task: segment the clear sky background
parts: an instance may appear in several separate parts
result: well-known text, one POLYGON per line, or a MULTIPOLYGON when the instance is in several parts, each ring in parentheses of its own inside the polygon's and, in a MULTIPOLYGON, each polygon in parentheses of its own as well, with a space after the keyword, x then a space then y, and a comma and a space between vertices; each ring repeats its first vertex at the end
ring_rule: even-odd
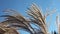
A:
MULTIPOLYGON (((26 17, 26 13, 25 12, 27 9, 29 7, 33 4, 31 3, 36 3, 39 7, 40 8, 41 8, 43 13, 45 13, 46 9, 46 8, 50 8, 48 9, 51 10, 55 8, 56 8, 56 13, 53 14, 51 20, 50 24, 52 25, 50 26, 49 27, 49 32, 56 30, 57 30, 56 25, 55 27, 55 23, 54 25, 56 19, 55 19, 57 14, 60 13, 60 0, 0 0, 0 15, 4 14, 3 13, 2 11, 5 9, 13 9, 17 11, 22 14, 22 15, 26 17)), ((27 34, 27 32, 20 30, 22 31, 18 31, 22 33, 21 34, 27 34), (23 32, 24 32, 25 33, 23 33, 23 32)), ((47 21, 51 18, 47 17, 47 21)), ((0 18, 0 22, 1 21, 4 19, 0 18)))

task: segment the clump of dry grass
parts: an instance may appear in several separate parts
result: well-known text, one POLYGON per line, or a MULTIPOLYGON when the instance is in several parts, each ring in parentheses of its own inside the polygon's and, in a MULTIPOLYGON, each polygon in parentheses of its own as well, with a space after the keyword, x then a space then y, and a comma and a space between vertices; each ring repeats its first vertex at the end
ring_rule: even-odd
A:
MULTIPOLYGON (((18 30, 22 28, 23 30, 26 30, 27 32, 30 32, 31 34, 41 34, 42 32, 43 34, 48 34, 48 27, 47 27, 46 18, 48 15, 51 15, 52 13, 54 13, 55 10, 52 11, 51 13, 49 13, 48 12, 44 15, 42 12, 41 9, 38 8, 38 6, 36 6, 36 4, 32 4, 32 6, 30 8, 28 8, 27 13, 29 15, 29 17, 31 17, 31 18, 29 18, 29 20, 26 19, 26 18, 24 18, 24 16, 21 15, 21 14, 14 10, 8 9, 7 10, 4 10, 5 15, 0 16, 0 17, 6 17, 6 19, 5 19, 6 20, 0 23, 0 27, 3 27, 3 29, 8 31, 9 30, 10 31, 9 33, 12 32, 12 30, 14 30, 16 34, 17 33, 15 30, 18 30), (35 29, 30 25, 30 23, 34 23, 39 25, 39 29, 36 29, 37 30, 37 32, 35 31, 35 29), (14 28, 11 30, 11 28, 14 28), (2 25, 4 25, 2 26, 2 25), (42 29, 40 30, 40 29, 42 29), (30 21, 29 21, 30 20, 30 21), (11 30, 11 31, 10 30, 11 30)), ((5 32, 5 31, 4 32, 5 32)), ((7 33, 8 33, 8 32, 7 33)))
POLYGON ((43 14, 41 9, 39 8, 38 7, 36 4, 32 4, 32 5, 29 9, 28 7, 27 14, 32 18, 30 18, 32 22, 33 23, 34 23, 38 24, 44 34, 48 34, 48 27, 46 27, 50 25, 47 25, 46 21, 46 17, 53 14, 55 12, 55 8, 52 12, 48 12, 48 10, 45 15, 43 14))
POLYGON ((8 27, 13 28, 17 30, 22 28, 27 31, 31 33, 32 34, 36 33, 32 30, 34 30, 30 25, 28 21, 20 14, 14 10, 8 9, 9 10, 4 10, 4 13, 7 15, 4 15, 0 16, 1 17, 6 17, 6 20, 0 23, 0 24, 5 26, 8 27))

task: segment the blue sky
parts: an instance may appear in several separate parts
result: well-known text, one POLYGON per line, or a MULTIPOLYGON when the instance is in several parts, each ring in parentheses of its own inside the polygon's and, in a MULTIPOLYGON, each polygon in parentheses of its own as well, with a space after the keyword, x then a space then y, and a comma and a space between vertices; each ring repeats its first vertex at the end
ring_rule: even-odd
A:
MULTIPOLYGON (((56 8, 56 13, 55 12, 53 16, 52 14, 51 26, 49 26, 49 32, 52 31, 56 30, 57 29, 54 23, 55 23, 55 18, 57 17, 54 17, 58 14, 57 13, 60 13, 60 0, 0 0, 0 15, 4 13, 2 11, 5 9, 13 9, 17 11, 22 14, 22 15, 26 17, 26 15, 25 11, 26 11, 28 7, 30 7, 32 3, 36 3, 39 7, 39 8, 43 9, 42 10, 44 14, 46 10, 46 8, 50 8, 48 9, 51 10, 55 8, 56 8)), ((0 18, 0 22, 2 20, 4 20, 0 18)), ((49 18, 49 16, 47 19, 48 22, 49 18)), ((27 33, 23 33, 21 34, 25 34, 27 33)), ((21 30, 21 32, 22 32, 22 31, 21 30)))

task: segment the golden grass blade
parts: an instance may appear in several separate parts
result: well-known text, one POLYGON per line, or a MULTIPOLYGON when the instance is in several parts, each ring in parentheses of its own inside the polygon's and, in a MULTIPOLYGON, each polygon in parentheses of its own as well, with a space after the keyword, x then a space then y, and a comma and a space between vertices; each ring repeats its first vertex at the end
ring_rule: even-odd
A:
MULTIPOLYGON (((18 20, 20 24, 20 22, 23 23, 31 32, 32 33, 34 34, 35 33, 33 28, 32 28, 28 22, 22 15, 15 11, 10 9, 11 10, 7 10, 5 11, 6 13, 7 14, 16 18, 17 20, 17 22, 18 20)), ((10 17, 7 19, 10 20, 10 17)), ((11 22, 15 21, 13 20, 14 21, 9 21, 11 22)))
MULTIPOLYGON (((31 17, 35 19, 32 19, 36 21, 33 22, 37 24, 41 26, 39 27, 41 27, 43 32, 46 34, 47 34, 47 30, 46 27, 47 29, 46 24, 44 18, 43 14, 42 16, 40 9, 39 11, 39 7, 38 9, 34 3, 31 8, 28 8, 28 11, 30 11, 26 13, 31 16, 33 16, 31 17), (38 22, 37 23, 37 21, 38 21, 38 22)), ((33 20, 31 20, 31 21, 32 21, 33 20)))

